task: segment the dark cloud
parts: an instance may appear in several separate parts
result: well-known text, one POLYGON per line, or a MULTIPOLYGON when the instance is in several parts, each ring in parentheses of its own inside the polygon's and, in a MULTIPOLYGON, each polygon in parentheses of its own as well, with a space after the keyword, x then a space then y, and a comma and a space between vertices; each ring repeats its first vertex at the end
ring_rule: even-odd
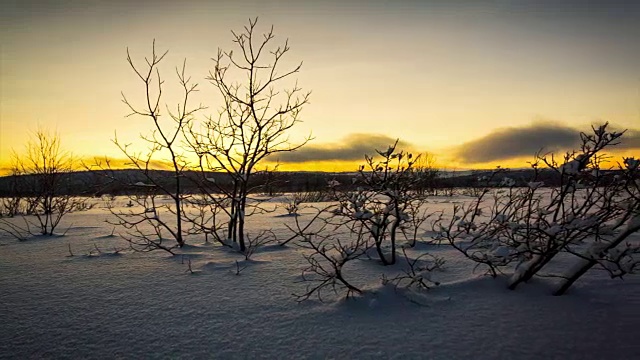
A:
MULTIPOLYGON (((532 156, 539 151, 549 152, 564 151, 577 148, 580 144, 580 131, 591 132, 587 129, 578 129, 550 122, 538 122, 526 127, 498 129, 488 135, 481 138, 464 143, 457 148, 456 154, 459 159, 466 163, 481 163, 509 159, 526 156, 532 156)), ((629 128, 623 137, 622 143, 615 147, 621 149, 640 148, 640 130, 629 128)))
POLYGON ((625 133, 622 138, 622 143, 618 147, 626 149, 640 149, 640 129, 628 129, 625 133))
MULTIPOLYGON (((310 144, 294 152, 279 153, 273 160, 278 160, 285 163, 300 163, 312 161, 339 161, 362 160, 365 154, 374 154, 376 149, 385 150, 396 141, 396 139, 385 135, 373 134, 352 134, 344 138, 342 142, 329 144, 310 144)), ((398 144, 400 148, 406 149, 411 145, 400 140, 398 144)))

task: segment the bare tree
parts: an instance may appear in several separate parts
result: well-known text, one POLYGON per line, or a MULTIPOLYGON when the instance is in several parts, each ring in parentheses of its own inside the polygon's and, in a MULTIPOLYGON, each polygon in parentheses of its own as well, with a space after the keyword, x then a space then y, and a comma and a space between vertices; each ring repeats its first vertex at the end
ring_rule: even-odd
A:
POLYGON ((287 135, 289 130, 300 122, 300 111, 309 101, 310 92, 305 92, 295 83, 288 89, 285 81, 301 69, 301 63, 289 69, 281 70, 281 61, 290 49, 287 41, 280 45, 272 45, 274 38, 273 27, 260 37, 257 33, 255 18, 240 33, 232 32, 233 41, 239 53, 219 49, 214 61, 214 68, 207 78, 218 90, 224 102, 218 118, 209 118, 200 126, 188 125, 190 144, 199 159, 199 168, 203 173, 214 171, 227 173, 231 180, 230 186, 211 182, 206 185, 230 200, 230 206, 225 209, 229 220, 227 224, 227 240, 237 244, 243 253, 246 249, 245 219, 255 210, 247 198, 251 191, 250 180, 263 160, 278 153, 294 151, 309 142, 309 136, 298 143, 292 143, 287 135))
MULTIPOLYGON (((188 164, 184 150, 182 149, 184 129, 193 119, 195 114, 205 108, 201 105, 192 106, 189 99, 198 88, 185 73, 186 59, 180 68, 176 68, 177 79, 183 96, 173 110, 165 104, 166 112, 161 108, 164 82, 160 74, 159 65, 168 52, 157 54, 154 40, 150 57, 145 57, 145 66, 136 66, 127 47, 127 61, 135 74, 143 84, 144 100, 140 106, 131 103, 123 92, 122 100, 132 112, 127 116, 138 116, 147 118, 153 125, 153 129, 149 135, 140 135, 141 139, 148 145, 146 153, 134 152, 129 145, 121 143, 116 136, 113 141, 127 158, 131 166, 142 174, 146 181, 133 183, 149 196, 140 201, 135 197, 135 202, 140 206, 140 210, 119 211, 110 207, 117 220, 113 223, 124 226, 128 231, 127 239, 134 249, 150 250, 158 248, 170 251, 171 246, 162 244, 162 236, 169 234, 181 248, 185 243, 183 228, 183 199, 182 184, 188 164), (153 175, 151 166, 162 154, 166 155, 172 170, 172 181, 168 183, 153 175), (159 207, 155 199, 160 193, 171 198, 173 206, 164 205, 159 207), (160 207, 173 214, 174 220, 173 224, 161 218, 160 207), (145 223, 155 229, 151 233, 144 231, 141 225, 145 223)), ((98 163, 98 167, 105 168, 98 163)))
POLYGON ((572 247, 590 238, 597 240, 603 232, 617 232, 622 225, 626 223, 625 219, 628 215, 616 204, 623 190, 618 183, 605 181, 600 162, 607 156, 601 152, 607 147, 619 144, 623 132, 607 132, 608 123, 593 129, 593 134, 581 133, 582 144, 580 151, 566 154, 562 163, 558 164, 551 155, 539 157, 544 164, 561 176, 561 185, 551 193, 551 198, 541 218, 542 233, 543 237, 532 237, 541 240, 539 244, 529 241, 530 253, 525 254, 529 257, 512 277, 509 288, 514 289, 519 283, 527 281, 535 275, 559 253, 563 251, 574 253, 572 247))
POLYGON ((305 192, 295 192, 286 194, 283 198, 280 206, 286 211, 288 215, 294 216, 298 216, 300 211, 304 208, 303 204, 312 203, 324 202, 333 200, 331 192, 326 191, 307 191, 305 192))
POLYGON ((416 173, 415 190, 418 194, 423 195, 430 194, 437 195, 438 180, 441 172, 436 165, 436 157, 431 153, 425 152, 421 154, 413 165, 414 172, 416 173))
POLYGON ((10 168, 10 172, 8 186, 8 196, 0 198, 0 217, 12 217, 26 213, 26 209, 24 205, 24 200, 23 198, 25 190, 23 184, 24 182, 21 176, 21 170, 16 157, 14 154, 10 168))
MULTIPOLYGON (((14 152, 15 164, 15 172, 21 175, 20 179, 26 195, 27 208, 25 213, 35 216, 40 235, 53 235, 56 228, 64 216, 70 212, 81 207, 83 201, 71 195, 69 185, 65 182, 69 179, 65 175, 73 170, 74 160, 71 154, 61 149, 61 140, 59 134, 53 134, 40 128, 34 134, 33 138, 27 142, 24 155, 20 155, 14 152)), ((27 234, 31 234, 31 222, 25 219, 23 227, 6 221, 2 221, 2 229, 12 234, 22 234, 17 238, 24 238, 27 234)))

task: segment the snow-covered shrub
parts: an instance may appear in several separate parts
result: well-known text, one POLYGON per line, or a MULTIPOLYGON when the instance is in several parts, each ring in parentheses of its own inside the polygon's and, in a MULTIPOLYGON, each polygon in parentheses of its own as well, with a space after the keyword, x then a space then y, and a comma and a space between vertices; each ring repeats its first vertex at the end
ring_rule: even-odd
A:
POLYGON ((296 194, 298 193, 292 193, 294 194, 290 194, 283 199, 281 207, 285 209, 286 210, 288 215, 298 215, 299 207, 302 203, 302 201, 301 197, 296 194))
MULTIPOLYGON (((495 276, 505 268, 512 272, 508 287, 513 290, 521 283, 529 280, 539 272, 560 253, 569 253, 598 264, 612 263, 612 258, 605 252, 616 246, 637 228, 631 225, 639 206, 636 181, 637 173, 633 174, 633 161, 626 161, 628 167, 615 172, 602 169, 603 149, 618 143, 623 133, 607 131, 607 124, 593 129, 593 134, 581 133, 582 145, 580 151, 567 153, 561 163, 557 162, 553 155, 538 155, 532 166, 537 176, 527 183, 527 187, 513 188, 514 182, 501 182, 506 187, 501 190, 486 188, 474 202, 466 205, 455 205, 451 219, 441 218, 435 226, 441 237, 466 256, 480 265, 486 265, 490 274, 495 276), (559 178, 559 187, 543 188, 542 182, 537 178, 542 164, 559 178), (585 246, 592 248, 587 255, 580 252, 585 246)), ((622 258, 616 258, 616 263, 623 258, 628 269, 629 257, 635 250, 626 250, 622 258)))
MULTIPOLYGON (((475 201, 464 204, 454 204, 452 213, 448 218, 441 214, 439 219, 434 222, 434 230, 438 235, 437 240, 444 240, 467 257, 480 265, 485 265, 489 274, 496 277, 500 268, 509 264, 518 258, 518 251, 512 251, 508 243, 509 236, 503 241, 504 232, 513 229, 517 229, 516 222, 512 217, 517 216, 512 209, 520 209, 519 204, 526 202, 527 195, 513 188, 501 189, 486 186, 478 187, 475 201)), ((501 168, 482 180, 486 185, 504 172, 501 168)), ((511 239, 514 244, 516 240, 511 239)))
POLYGON ((11 197, 6 197, 0 198, 0 217, 13 217, 24 213, 23 206, 23 199, 19 196, 13 196, 11 197))
POLYGON ((284 208, 288 215, 298 215, 298 213, 301 209, 301 204, 308 204, 321 202, 325 202, 333 200, 332 194, 327 191, 309 191, 307 192, 296 192, 287 194, 284 196, 280 207, 284 208))
POLYGON ((426 202, 425 197, 416 191, 416 185, 419 181, 419 176, 413 167, 419 159, 411 154, 397 150, 397 142, 384 151, 376 150, 381 159, 377 160, 370 156, 365 156, 366 164, 360 167, 356 181, 360 186, 354 191, 341 192, 334 188, 335 199, 341 205, 333 211, 334 222, 348 224, 354 233, 368 236, 374 243, 376 251, 383 264, 387 265, 396 263, 396 253, 397 243, 400 237, 409 241, 411 245, 415 244, 419 226, 429 217, 429 213, 422 209, 426 202), (389 250, 384 249, 388 246, 389 250))
MULTIPOLYGON (((400 240, 407 240, 406 246, 412 247, 416 245, 422 224, 432 215, 426 207, 426 195, 415 188, 416 183, 419 179, 413 167, 417 158, 401 151, 396 151, 397 142, 385 151, 376 151, 382 158, 379 162, 366 155, 367 165, 361 167, 353 184, 358 187, 354 190, 341 191, 342 184, 332 180, 328 185, 333 195, 334 203, 318 210, 315 215, 304 225, 295 217, 295 227, 287 226, 295 235, 280 244, 283 245, 294 239, 298 239, 296 244, 308 250, 304 255, 309 265, 303 272, 303 281, 310 281, 306 293, 297 296, 299 300, 304 300, 316 293, 319 297, 322 290, 329 288, 336 292, 341 289, 346 290, 347 296, 363 291, 345 280, 343 269, 348 262, 364 257, 376 256, 384 266, 397 263, 397 247, 400 240)), ((425 253, 420 254, 414 259, 409 259, 403 249, 408 267, 404 275, 389 277, 383 276, 384 283, 392 283, 398 286, 418 286, 426 289, 436 282, 430 280, 426 273, 441 266, 443 260, 425 253)))
POLYGON ((574 265, 563 274, 563 279, 554 294, 560 295, 567 291, 575 281, 592 268, 597 265, 609 272, 612 278, 621 277, 627 274, 637 273, 640 269, 640 239, 631 240, 629 236, 640 231, 640 170, 638 166, 639 161, 634 158, 625 158, 620 170, 614 177, 614 183, 619 193, 611 206, 616 208, 619 215, 593 236, 593 240, 584 251, 574 250, 570 252, 579 258, 574 265))

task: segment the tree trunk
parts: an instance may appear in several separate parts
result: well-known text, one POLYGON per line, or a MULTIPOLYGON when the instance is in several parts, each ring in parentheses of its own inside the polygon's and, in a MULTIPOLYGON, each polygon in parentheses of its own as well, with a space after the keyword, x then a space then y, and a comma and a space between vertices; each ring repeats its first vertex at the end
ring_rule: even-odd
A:
POLYGON ((184 241, 182 237, 182 226, 181 199, 180 176, 178 173, 175 177, 176 181, 176 193, 174 197, 176 208, 176 213, 177 229, 176 240, 181 248, 184 246, 184 241))
POLYGON ((516 277, 509 282, 508 289, 515 290, 518 285, 523 282, 527 282, 539 271, 558 253, 558 250, 554 250, 550 252, 542 255, 541 254, 539 260, 534 262, 525 270, 521 276, 516 277))
POLYGON ((380 259, 384 265, 390 265, 390 264, 387 260, 383 252, 381 247, 382 243, 383 242, 377 239, 376 240, 376 250, 378 254, 380 259))
POLYGON ((238 207, 238 203, 237 199, 238 195, 238 185, 237 180, 234 180, 234 186, 231 199, 230 216, 228 226, 227 238, 232 240, 235 244, 237 241, 237 225, 238 207))
MULTIPOLYGON (((575 267, 575 271, 563 282, 560 285, 553 294, 557 296, 562 295, 571 287, 573 283, 579 279, 583 275, 590 270, 590 269, 599 262, 595 258, 589 259, 591 260, 582 259, 582 264, 575 267)), ((636 220, 635 224, 633 219, 632 219, 626 230, 621 233, 608 245, 597 254, 597 257, 604 257, 608 251, 614 248, 624 241, 631 234, 640 230, 640 221, 636 220)), ((589 257, 589 255, 585 253, 585 257, 589 257)))
POLYGON ((246 199, 248 194, 247 193, 246 184, 242 184, 240 192, 239 207, 237 216, 238 218, 238 239, 240 247, 240 251, 244 253, 246 250, 244 231, 245 219, 246 199))
POLYGON ((396 263, 396 236, 397 228, 398 228, 400 224, 400 219, 398 214, 396 218, 392 225, 390 233, 391 249, 391 259, 390 264, 392 265, 396 263))

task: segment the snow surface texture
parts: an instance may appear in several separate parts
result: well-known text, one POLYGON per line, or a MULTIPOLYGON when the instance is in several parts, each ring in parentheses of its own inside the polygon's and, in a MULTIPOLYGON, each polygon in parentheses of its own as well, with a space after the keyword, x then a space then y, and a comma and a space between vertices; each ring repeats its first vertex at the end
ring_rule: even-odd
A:
MULTIPOLYGON (((381 286, 380 274, 387 269, 374 264, 356 261, 345 268, 345 277, 367 290, 366 295, 352 299, 330 299, 325 302, 309 301, 298 304, 291 294, 304 292, 305 284, 297 282, 305 262, 297 246, 262 248, 249 261, 226 249, 194 239, 175 258, 161 252, 145 254, 126 251, 113 255, 113 248, 124 248, 126 243, 111 234, 112 227, 103 222, 109 215, 106 209, 97 207, 89 211, 71 214, 63 220, 60 232, 71 227, 65 236, 36 238, 21 243, 7 236, 0 237, 0 358, 315 358, 480 359, 640 359, 640 344, 636 339, 640 321, 640 280, 630 276, 624 281, 608 279, 603 272, 590 272, 563 297, 551 297, 552 279, 538 279, 513 291, 506 290, 506 278, 491 279, 471 273, 474 265, 446 246, 421 245, 433 254, 445 257, 444 271, 432 275, 443 284, 427 292, 396 292, 391 286, 381 286), (244 269, 236 276, 236 259, 244 269), (189 259, 194 273, 187 271, 189 259), (69 256, 69 245, 75 256, 69 256)), ((249 218, 249 231, 270 228, 285 232, 283 223, 295 221, 289 217, 279 217, 283 211, 249 218)), ((443 198, 430 203, 435 209, 450 209, 452 199, 443 198)), ((308 217, 303 208, 299 218, 308 217)))

